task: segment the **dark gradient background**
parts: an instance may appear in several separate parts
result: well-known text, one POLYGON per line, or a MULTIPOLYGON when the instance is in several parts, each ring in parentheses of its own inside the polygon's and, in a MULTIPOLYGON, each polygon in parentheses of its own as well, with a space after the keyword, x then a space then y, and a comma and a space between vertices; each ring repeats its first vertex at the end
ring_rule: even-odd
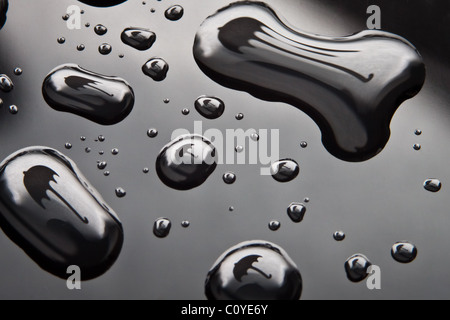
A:
POLYGON ((83 173, 121 218, 125 234, 124 246, 118 260, 108 272, 99 278, 82 283, 82 291, 69 291, 64 281, 42 270, 18 247, 0 232, 0 299, 205 299, 204 284, 207 272, 217 258, 230 247, 242 241, 261 239, 276 243, 285 249, 298 266, 304 282, 302 299, 450 299, 449 244, 450 215, 449 204, 450 113, 449 102, 450 11, 447 0, 408 1, 310 0, 269 0, 265 1, 298 29, 316 34, 340 36, 352 34, 366 28, 367 6, 378 4, 382 11, 382 29, 399 34, 412 42, 422 54, 427 68, 427 78, 421 93, 400 106, 391 123, 391 138, 383 151, 371 160, 360 163, 347 163, 332 157, 322 146, 320 132, 312 120, 296 108, 285 104, 260 101, 246 93, 226 89, 213 82, 199 70, 191 53, 196 31, 205 18, 231 2, 227 0, 145 1, 131 0, 113 8, 94 8, 73 0, 10 0, 7 23, 0 32, 0 72, 10 75, 16 88, 8 94, 0 92, 4 105, 0 112, 0 159, 21 148, 34 145, 44 145, 58 149, 77 163, 83 173), (292 182, 282 184, 269 177, 259 176, 260 166, 240 165, 220 165, 203 185, 190 191, 176 191, 165 186, 155 174, 155 160, 162 147, 169 142, 173 130, 180 128, 192 129, 195 120, 202 120, 204 129, 280 129, 280 157, 296 159, 300 166, 300 175, 292 182), (41 91, 42 82, 48 72, 62 63, 75 63, 89 70, 126 79, 134 89, 136 100, 134 110, 125 120, 115 126, 101 126, 83 118, 53 110, 44 101, 41 91), (364 282, 355 285, 345 277, 344 260, 356 253, 362 253, 382 269, 382 291, 369 291, 364 282), (148 28, 157 34, 157 41, 149 51, 140 52, 123 44, 120 39, 121 30, 131 26, 148 28), (226 104, 225 114, 217 120, 205 120, 195 111, 194 100, 203 94, 219 96, 226 104), (417 259, 409 265, 400 264, 391 259, 390 248, 394 243, 405 239, 416 244, 419 251, 417 259), (162 57, 170 64, 167 80, 157 83, 142 73, 141 66, 151 57, 162 57), (82 25, 89 21, 91 27, 68 31, 62 16, 70 4, 77 4, 86 11, 82 18, 82 25), (285 211, 290 202, 301 202, 306 197, 311 198, 304 221, 299 224, 291 223, 285 211), (172 232, 164 240, 152 234, 153 220, 163 216, 173 220, 172 232), (184 18, 175 22, 166 19, 163 12, 172 4, 181 4, 185 10, 184 18), (434 194, 424 190, 422 184, 426 178, 439 178, 443 184, 442 190, 434 194), (223 184, 222 173, 234 171, 238 178, 234 185, 223 184), (98 45, 108 42, 114 49, 108 57, 98 54, 98 45), (96 166, 97 159, 107 161, 111 175, 107 178, 96 166), (98 22, 108 27, 108 33, 100 38, 92 29, 98 22), (340 243, 334 241, 332 235, 342 228, 348 237, 340 243), (281 221, 281 228, 275 233, 266 226, 273 219, 281 221), (157 138, 149 139, 145 133, 151 126, 160 130, 157 138), (122 186, 127 192, 126 197, 118 199, 113 191, 122 186), (19 107, 18 115, 9 114, 7 107, 13 103, 19 107), (15 66, 25 70, 20 77, 13 75, 15 66), (234 118, 239 111, 246 115, 241 122, 234 118), (94 142, 100 133, 106 137, 106 142, 94 142), (181 227, 183 219, 192 223, 186 230, 181 227), (87 48, 80 53, 75 49, 82 42, 87 48), (64 36, 67 42, 61 46, 55 39, 64 36), (192 110, 188 116, 182 115, 181 110, 186 107, 192 110), (413 134, 416 127, 424 131, 420 137, 413 134), (121 151, 117 156, 110 155, 115 146, 121 151), (63 149, 66 142, 74 144, 71 150, 63 149), (420 151, 412 150, 415 143, 423 145, 420 151), (299 145, 303 139, 309 146, 303 150, 299 145), (144 166, 150 168, 148 175, 141 173, 144 166), (87 146, 93 148, 90 154, 83 152, 87 146), (228 212, 229 206, 235 206, 235 212, 228 212), (162 103, 165 98, 170 98, 170 104, 162 103), (87 136, 86 142, 80 141, 80 136, 87 136))

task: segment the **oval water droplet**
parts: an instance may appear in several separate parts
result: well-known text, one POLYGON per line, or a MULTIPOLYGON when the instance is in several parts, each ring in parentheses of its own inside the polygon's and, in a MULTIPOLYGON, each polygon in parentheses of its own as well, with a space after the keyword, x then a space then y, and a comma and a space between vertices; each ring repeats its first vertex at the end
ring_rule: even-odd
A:
POLYGON ((102 36, 106 34, 108 30, 105 26, 101 24, 97 24, 94 28, 94 31, 97 35, 102 36))
POLYGON ((394 259, 398 262, 403 263, 405 264, 410 263, 416 259, 418 253, 417 249, 415 245, 409 242, 401 241, 403 242, 398 242, 394 244, 391 250, 391 254, 394 259))
POLYGON ((243 120, 244 118, 244 114, 243 113, 239 113, 234 117, 238 120, 243 120))
POLYGON ((233 184, 236 180, 236 175, 232 172, 228 172, 223 175, 223 181, 227 184, 233 184))
POLYGON ((91 6, 98 7, 110 7, 118 5, 123 3, 127 1, 128 0, 78 0, 78 1, 91 6))
POLYGON ((100 161, 97 165, 97 168, 100 170, 104 170, 107 166, 107 162, 103 161, 101 163, 100 161))
POLYGON ((343 231, 336 231, 333 235, 334 239, 339 242, 345 240, 346 235, 345 234, 343 231))
POLYGON ((368 275, 368 269, 372 264, 367 257, 361 254, 356 254, 347 259, 345 263, 345 269, 348 279, 353 282, 360 282, 366 279, 368 275))
POLYGON ((134 92, 127 82, 121 78, 101 75, 84 69, 74 64, 66 64, 58 67, 51 72, 45 79, 43 83, 42 90, 44 98, 48 105, 54 109, 60 111, 72 113, 83 117, 100 124, 105 125, 113 125, 125 119, 133 109, 134 101, 134 92))
POLYGON ((280 229, 281 225, 282 224, 278 221, 274 220, 270 222, 269 223, 269 229, 273 231, 276 231, 280 229))
POLYGON ((425 181, 423 186, 427 191, 434 192, 438 192, 440 191, 442 187, 442 183, 437 179, 429 179, 425 181))
POLYGON ((172 6, 165 11, 165 16, 168 20, 175 21, 181 19, 184 13, 184 9, 182 6, 178 5, 173 5, 175 6, 172 6))
POLYGON ((217 165, 217 153, 213 144, 207 138, 197 135, 182 135, 165 146, 161 151, 156 162, 156 170, 159 177, 163 183, 172 188, 179 190, 188 190, 199 186, 204 183, 207 179, 214 171, 217 165))
POLYGON ((156 40, 156 34, 148 29, 141 28, 137 28, 130 27, 122 31, 121 38, 122 42, 138 50, 142 51, 147 50, 152 47, 156 40))
POLYGON ((197 98, 194 104, 197 111, 204 117, 208 119, 216 119, 223 115, 225 109, 225 105, 223 101, 218 98, 214 97, 206 96, 202 96, 197 98))
POLYGON ((290 204, 287 210, 287 213, 291 220, 296 223, 303 221, 305 213, 306 213, 306 207, 301 203, 295 203, 295 202, 290 204))
POLYGON ((170 220, 166 218, 159 218, 154 222, 153 231, 154 235, 160 238, 164 238, 168 236, 170 232, 171 228, 172 225, 170 220))
POLYGON ((190 226, 190 222, 188 221, 183 221, 181 224, 183 228, 188 228, 190 226))
POLYGON ((9 5, 9 4, 8 0, 0 0, 0 30, 2 29, 6 22, 7 18, 7 13, 9 5))
POLYGON ((121 250, 123 239, 123 229, 118 217, 105 203, 99 194, 90 186, 73 161, 54 149, 43 147, 32 147, 15 152, 3 161, 0 167, 0 180, 4 192, 0 192, 1 215, 0 224, 5 233, 31 257, 42 268, 59 277, 67 279, 67 266, 76 265, 80 267, 82 281, 95 278, 107 271, 116 260, 121 250))
POLYGON ((18 76, 22 75, 23 71, 21 68, 18 67, 14 69, 14 74, 18 76))
POLYGON ((251 241, 241 243, 229 249, 220 256, 208 273, 205 285, 205 291, 206 297, 210 300, 298 300, 302 292, 302 280, 301 275, 296 265, 284 250, 276 244, 264 241, 251 241))
POLYGON ((271 174, 274 179, 279 182, 287 182, 291 181, 297 177, 300 171, 300 170, 299 166, 297 162, 291 159, 283 159, 285 160, 280 160, 272 164, 271 169, 271 174))
POLYGON ((98 49, 99 53, 103 55, 107 55, 111 53, 112 51, 112 47, 111 45, 107 43, 104 43, 100 45, 98 49))
POLYGON ((288 103, 310 115, 322 131, 323 145, 333 156, 346 161, 364 161, 376 155, 384 148, 390 137, 389 124, 394 113, 402 102, 416 95, 422 87, 425 79, 425 68, 422 57, 410 42, 394 34, 376 30, 367 30, 351 36, 338 38, 313 35, 293 29, 283 22, 274 10, 262 2, 239 1, 219 10, 204 21, 197 32, 193 48, 194 57, 201 70, 214 81, 226 87, 247 92, 260 99, 288 103))
POLYGON ((164 60, 160 58, 153 58, 149 60, 142 66, 142 70, 144 74, 150 77, 154 80, 160 82, 158 81, 163 81, 167 76, 168 70, 169 72, 169 67, 168 63, 164 60))
POLYGON ((60 44, 64 44, 66 40, 64 37, 59 37, 57 40, 58 43, 60 44))
POLYGON ((9 108, 9 112, 14 115, 18 113, 19 111, 18 107, 15 105, 11 105, 9 108))
POLYGON ((147 133, 148 137, 153 138, 155 138, 158 134, 158 130, 153 128, 152 128, 148 130, 147 133))
POLYGON ((115 193, 117 197, 122 198, 126 196, 126 192, 123 188, 119 187, 115 189, 115 193))
POLYGON ((0 74, 0 90, 4 92, 9 92, 13 90, 14 86, 13 82, 8 76, 4 74, 0 74))

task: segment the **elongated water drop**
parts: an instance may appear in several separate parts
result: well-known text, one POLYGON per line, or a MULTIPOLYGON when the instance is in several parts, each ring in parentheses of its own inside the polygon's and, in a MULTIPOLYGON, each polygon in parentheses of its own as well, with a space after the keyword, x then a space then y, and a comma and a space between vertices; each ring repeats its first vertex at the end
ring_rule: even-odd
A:
POLYGON ((423 187, 428 191, 433 192, 435 193, 440 191, 442 187, 442 182, 437 179, 429 179, 425 181, 423 187))
POLYGON ((403 241, 402 242, 398 242, 394 244, 391 250, 391 254, 394 259, 398 262, 403 263, 405 264, 410 263, 416 259, 418 252, 418 251, 415 245, 409 242, 403 241))
POLYGON ((168 20, 175 21, 181 19, 184 13, 184 10, 182 6, 178 5, 174 5, 166 10, 165 12, 165 16, 168 20))
POLYGON ((214 97, 206 96, 202 96, 196 99, 195 104, 194 104, 197 111, 204 117, 208 119, 216 119, 218 118, 224 113, 225 109, 225 105, 223 101, 218 98, 214 97))
POLYGON ((127 28, 122 32, 121 37, 122 42, 138 50, 143 51, 148 49, 152 47, 152 46, 156 40, 156 34, 148 29, 140 28, 135 28, 131 27, 127 28))
POLYGON ((143 73, 151 78, 156 81, 163 81, 167 76, 168 70, 169 72, 169 67, 168 63, 164 60, 160 58, 152 58, 145 63, 142 68, 143 73))

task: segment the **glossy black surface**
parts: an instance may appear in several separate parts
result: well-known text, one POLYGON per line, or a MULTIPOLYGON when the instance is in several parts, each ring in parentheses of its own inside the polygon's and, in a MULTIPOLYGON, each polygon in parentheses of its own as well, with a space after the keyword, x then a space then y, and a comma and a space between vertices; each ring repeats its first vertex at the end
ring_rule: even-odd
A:
POLYGON ((0 29, 2 29, 2 28, 6 22, 7 17, 8 5, 9 5, 8 0, 0 0, 0 29))
POLYGON ((193 50, 195 58, 200 68, 215 81, 227 87, 248 92, 256 97, 266 100, 288 102, 306 113, 320 126, 324 147, 337 158, 348 161, 364 161, 378 154, 388 141, 390 135, 389 124, 395 111, 403 101, 414 96, 420 91, 425 79, 425 69, 421 56, 407 40, 390 33, 378 31, 365 31, 351 36, 339 38, 319 36, 293 30, 266 4, 259 2, 241 1, 224 8, 206 19, 197 33, 193 50))
POLYGON ((80 266, 82 279, 91 279, 99 276, 108 270, 117 258, 121 250, 123 241, 123 228, 117 216, 105 203, 97 191, 92 188, 72 161, 54 149, 42 147, 32 147, 15 152, 0 164, 0 225, 4 232, 34 260, 42 268, 61 278, 67 278, 67 268, 72 265, 80 266))

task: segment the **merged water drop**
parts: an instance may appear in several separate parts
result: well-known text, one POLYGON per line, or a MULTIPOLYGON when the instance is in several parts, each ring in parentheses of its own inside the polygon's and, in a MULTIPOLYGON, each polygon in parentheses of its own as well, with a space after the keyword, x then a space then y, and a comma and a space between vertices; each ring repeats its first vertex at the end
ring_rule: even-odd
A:
POLYGON ((427 191, 434 192, 438 192, 440 191, 442 187, 442 182, 437 179, 429 179, 425 181, 423 186, 427 191))
POLYGON ((225 110, 225 105, 223 101, 218 98, 214 97, 206 96, 202 96, 198 98, 197 99, 194 104, 197 111, 204 117, 208 119, 216 119, 223 115, 223 114, 225 110))
POLYGON ((148 29, 129 27, 122 31, 121 38, 122 42, 138 50, 143 51, 148 49, 152 47, 152 46, 156 40, 156 34, 148 29))
POLYGON ((8 76, 4 74, 0 74, 0 90, 4 92, 9 92, 13 90, 14 86, 13 82, 8 76))
POLYGON ((175 21, 181 19, 184 14, 184 9, 182 6, 178 5, 173 5, 175 6, 172 6, 165 11, 165 16, 168 20, 175 21))
POLYGON ((367 257, 361 254, 356 254, 347 259, 345 263, 345 269, 348 279, 353 282, 360 282, 366 279, 368 275, 368 269, 372 264, 367 257))
POLYGON ((374 156, 384 148, 390 136, 389 123, 399 104, 417 94, 423 85, 425 77, 425 68, 421 57, 413 46, 401 37, 382 31, 365 31, 348 37, 334 38, 315 35, 293 30, 280 19, 272 8, 261 2, 240 1, 220 10, 205 20, 197 33, 193 49, 196 62, 205 74, 218 83, 230 88, 247 92, 258 98, 270 101, 286 102, 307 113, 320 126, 324 147, 337 158, 348 161, 364 161, 374 156))
POLYGON ((160 238, 164 238, 168 236, 170 232, 172 224, 170 220, 166 218, 159 218, 154 222, 153 231, 154 235, 160 238))
POLYGON ((0 184, 3 191, 0 194, 0 225, 5 233, 18 245, 42 268, 59 277, 67 280, 67 266, 78 265, 81 269, 81 277, 85 280, 97 277, 107 271, 116 260, 121 250, 123 239, 123 229, 118 217, 105 203, 99 194, 92 188, 74 163, 68 158, 54 149, 43 147, 33 147, 20 150, 6 158, 0 165, 0 184))
POLYGON ((295 202, 290 204, 287 210, 287 213, 289 217, 293 222, 298 223, 302 221, 303 221, 305 213, 306 213, 306 208, 304 204, 300 203, 295 203, 295 202))
POLYGON ((42 90, 45 101, 55 110, 72 113, 83 117, 100 124, 105 125, 113 125, 125 119, 132 110, 134 103, 134 94, 133 90, 125 80, 117 77, 106 76, 86 70, 74 64, 65 64, 54 69, 45 79, 43 83, 42 90))
POLYGON ((204 183, 207 179, 214 171, 217 165, 217 156, 215 147, 209 140, 204 137, 197 135, 185 135, 179 137, 168 144, 161 150, 156 162, 156 170, 159 177, 163 183, 172 188, 179 190, 188 190, 199 186, 204 183))
POLYGON ((405 264, 410 263, 416 259, 418 253, 417 249, 415 245, 411 243, 403 241, 404 242, 398 242, 394 244, 391 250, 391 254, 394 259, 398 262, 403 263, 405 264))
POLYGON ((169 70, 169 66, 167 62, 163 59, 159 58, 153 58, 149 60, 142 66, 142 70, 144 74, 150 77, 154 80, 160 82, 158 81, 163 81, 167 76, 167 74, 169 70))
POLYGON ((297 162, 291 159, 283 159, 285 160, 280 160, 272 164, 271 169, 271 174, 274 179, 279 182, 287 182, 291 181, 297 177, 300 171, 300 170, 299 166, 297 162))
POLYGON ((296 265, 284 250, 276 244, 264 241, 249 241, 237 245, 229 249, 219 257, 207 275, 205 286, 205 291, 206 297, 210 300, 298 300, 302 292, 302 280, 301 275, 296 265))

